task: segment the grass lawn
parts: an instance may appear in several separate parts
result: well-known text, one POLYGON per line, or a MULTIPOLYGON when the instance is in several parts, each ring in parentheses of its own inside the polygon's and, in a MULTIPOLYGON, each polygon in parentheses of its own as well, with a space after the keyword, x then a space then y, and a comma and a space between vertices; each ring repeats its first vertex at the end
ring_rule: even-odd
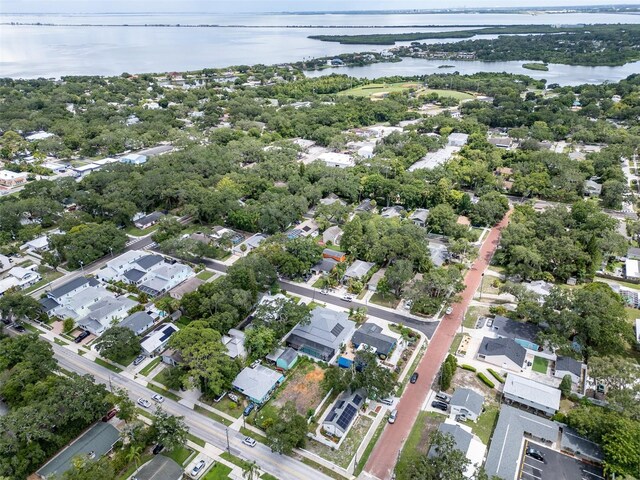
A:
POLYGON ((221 456, 220 457, 233 464, 243 469, 247 468, 251 463, 233 455, 226 451, 225 451, 219 455, 221 456))
POLYGON ((302 457, 300 456, 294 455, 294 457, 303 463, 321 472, 327 476, 336 480, 345 480, 345 477, 334 471, 306 457, 302 457))
POLYGON ((444 421, 446 415, 435 413, 421 411, 408 436, 403 447, 395 469, 397 479, 402 480, 410 478, 409 475, 410 466, 415 462, 417 456, 428 452, 429 444, 429 437, 431 432, 435 431, 440 423, 444 421))
POLYGON ((127 234, 136 237, 141 237, 151 233, 155 231, 158 227, 157 224, 142 230, 132 225, 123 230, 127 234))
POLYGON ((402 92, 413 88, 417 90, 420 88, 420 84, 416 83, 409 83, 401 82, 399 83, 391 83, 387 84, 375 83, 364 85, 340 92, 338 95, 342 96, 346 96, 369 97, 376 94, 387 93, 402 92))
POLYGON ((490 313, 488 307, 471 306, 467 310, 463 324, 464 328, 475 328, 477 320, 480 316, 486 316, 490 313))
POLYGON ((161 361, 161 357, 157 357, 154 359, 147 365, 142 369, 138 372, 142 375, 147 376, 161 361))
POLYGON ((172 400, 177 401, 181 400, 180 396, 172 392, 157 386, 151 383, 148 383, 146 387, 161 395, 172 400))
POLYGON ((483 413, 479 417, 476 423, 468 423, 472 428, 473 433, 477 435, 484 444, 487 446, 496 423, 499 411, 498 407, 490 404, 483 413))
POLYGON ((248 436, 263 444, 267 444, 267 437, 258 434, 254 432, 253 431, 243 427, 240 427, 240 431, 243 435, 248 436))
POLYGON ((47 272, 42 275, 42 279, 30 287, 24 290, 24 293, 27 294, 36 290, 53 281, 58 278, 63 276, 62 272, 50 270, 52 271, 47 272))
POLYGON ((464 334, 458 333, 455 336, 449 351, 452 355, 455 355, 461 343, 464 334))
POLYGON ((231 468, 221 463, 216 463, 208 472, 204 477, 204 480, 225 480, 230 478, 229 474, 232 470, 231 468))
POLYGON ((104 367, 116 373, 118 373, 122 372, 122 369, 105 361, 100 358, 96 358, 94 361, 95 363, 104 367))
POLYGON ((266 473, 264 473, 260 478, 264 480, 278 480, 277 478, 270 474, 266 473))
POLYGON ((535 356, 533 361, 532 370, 539 373, 545 374, 547 373, 548 365, 548 360, 541 357, 540 357, 535 356))
POLYGON ((150 454, 143 454, 139 460, 137 466, 135 462, 131 462, 123 472, 123 473, 115 478, 118 480, 127 480, 135 471, 138 467, 143 465, 150 461, 154 456, 150 454))
POLYGON ((38 334, 43 334, 46 332, 44 332, 38 328, 33 325, 29 323, 22 323, 22 324, 27 331, 38 334))
POLYGON ((240 404, 234 402, 226 396, 220 402, 212 404, 214 408, 234 417, 239 418, 242 414, 245 406, 241 400, 240 404))
POLYGON ((439 89, 425 89, 421 91, 421 94, 437 93, 440 96, 447 97, 451 97, 461 101, 462 100, 470 99, 474 98, 473 95, 463 92, 453 90, 439 89))
POLYGON ((182 466, 186 463, 187 459, 194 453, 191 449, 184 447, 180 447, 168 452, 163 452, 163 455, 172 459, 177 463, 182 466))
POLYGON ((318 307, 326 307, 326 305, 325 303, 321 303, 314 301, 313 301, 308 304, 308 305, 311 310, 312 310, 318 307))
POLYGON ((187 436, 188 440, 200 446, 201 447, 205 447, 206 443, 205 441, 196 436, 189 433, 187 436))
POLYGON ((373 303, 390 308, 396 309, 401 299, 390 293, 385 295, 381 295, 381 294, 377 292, 372 295, 370 301, 373 303))
POLYGON ((640 317, 640 310, 633 308, 629 307, 625 307, 625 311, 627 315, 628 321, 633 324, 635 324, 635 320, 640 317))
POLYGON ((198 405, 194 405, 194 411, 198 412, 214 420, 227 426, 230 426, 232 422, 221 416, 205 408, 198 405))
POLYGON ((205 281, 209 279, 215 275, 215 274, 216 273, 205 270, 203 270, 196 275, 197 278, 202 280, 205 281))
POLYGON ((321 289, 322 288, 325 286, 325 282, 323 277, 320 277, 312 286, 312 287, 321 289))
POLYGON ((306 449, 317 454, 323 458, 344 468, 348 467, 361 444, 363 439, 374 421, 368 416, 362 415, 355 421, 357 422, 349 431, 346 438, 339 448, 334 449, 313 440, 307 441, 306 449))

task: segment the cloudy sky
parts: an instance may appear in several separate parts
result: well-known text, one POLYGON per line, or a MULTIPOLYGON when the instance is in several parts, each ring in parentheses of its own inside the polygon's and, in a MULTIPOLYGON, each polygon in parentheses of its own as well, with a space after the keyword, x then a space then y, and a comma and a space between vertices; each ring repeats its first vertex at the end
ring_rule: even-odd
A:
MULTIPOLYGON (((606 0, 449 0, 445 3, 433 0, 56 0, 0 0, 0 13, 30 13, 37 12, 48 13, 57 12, 64 13, 141 12, 284 12, 358 10, 422 9, 439 8, 522 6, 550 6, 599 5, 606 4, 606 0)), ((637 4, 639 0, 616 0, 615 4, 637 4)))

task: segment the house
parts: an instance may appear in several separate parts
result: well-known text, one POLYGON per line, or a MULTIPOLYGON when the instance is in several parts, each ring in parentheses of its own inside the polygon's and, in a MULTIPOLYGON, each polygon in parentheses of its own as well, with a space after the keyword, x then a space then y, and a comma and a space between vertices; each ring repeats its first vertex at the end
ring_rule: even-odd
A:
POLYGON ((27 242, 20 246, 20 250, 25 250, 32 253, 38 253, 49 250, 49 239, 51 235, 61 234, 61 230, 52 230, 46 234, 37 237, 27 242))
POLYGON ((488 138, 488 142, 494 146, 499 148, 508 149, 512 148, 512 147, 514 143, 512 139, 508 137, 491 137, 493 138, 488 138))
POLYGON ((333 193, 328 194, 325 198, 321 199, 319 203, 323 205, 331 205, 335 203, 339 203, 343 206, 347 206, 347 203, 335 194, 333 193))
POLYGON ((500 338, 496 339, 485 337, 482 340, 477 356, 478 359, 499 367, 515 371, 521 371, 526 357, 526 349, 510 338, 500 338))
POLYGON ((84 277, 78 277, 62 285, 51 290, 47 294, 48 298, 52 299, 59 303, 61 303, 69 299, 77 293, 87 288, 99 285, 98 281, 92 278, 84 277))
POLYGON ((137 165, 141 165, 147 162, 147 156, 144 155, 131 153, 120 158, 120 162, 126 164, 137 165))
POLYGON ((373 200, 369 199, 365 199, 356 207, 355 211, 357 212, 374 213, 376 210, 376 206, 373 200))
MULTIPOLYGON (((95 279, 91 279, 92 281, 88 284, 74 292, 57 299, 52 297, 50 292, 47 300, 41 300, 41 304, 48 309, 47 313, 60 319, 71 318, 76 321, 83 319, 88 319, 87 317, 92 314, 99 315, 102 311, 106 316, 110 311, 114 312, 115 320, 123 319, 127 313, 127 308, 131 308, 137 303, 125 297, 121 297, 122 302, 117 302, 115 294, 102 287, 95 279), (124 307, 121 309, 112 305, 113 311, 104 303, 112 300, 124 307), (104 310, 100 309, 105 306, 104 310)), ((103 319, 109 323, 113 319, 109 317, 103 319)))
POLYGON ((162 351, 166 349, 167 344, 171 336, 179 330, 177 326, 171 323, 167 323, 162 325, 152 332, 143 338, 141 342, 142 352, 145 355, 151 357, 162 352, 162 351))
POLYGON ((311 272, 315 274, 329 274, 335 267, 339 262, 331 258, 324 258, 311 268, 311 272))
POLYGON ((317 160, 323 162, 326 166, 331 167, 342 168, 353 167, 355 166, 355 162, 351 156, 347 154, 342 153, 328 152, 323 152, 318 156, 317 160))
POLYGON ((602 190, 602 185, 598 183, 592 178, 584 182, 584 192, 585 196, 594 197, 600 197, 602 190))
POLYGON ((137 305, 136 301, 132 300, 125 296, 115 297, 111 295, 106 295, 86 307, 87 313, 81 318, 77 320, 77 325, 94 335, 99 336, 114 324, 125 318, 130 310, 137 305))
MULTIPOLYGON (((17 266, 10 269, 6 277, 0 280, 0 297, 6 292, 11 289, 21 290, 33 285, 42 279, 41 275, 37 272, 30 268, 25 268, 17 266)), ((35 269, 35 266, 31 267, 35 269)))
POLYGON ((555 362, 555 366, 553 374, 555 378, 563 379, 568 374, 571 378, 573 384, 578 384, 582 378, 583 370, 586 370, 586 366, 581 362, 570 357, 566 357, 558 356, 555 362))
POLYGON ((331 60, 330 63, 332 66, 343 66, 344 64, 344 63, 341 59, 337 58, 335 58, 331 60))
POLYGON ((161 358, 161 362, 171 366, 177 366, 181 365, 184 361, 183 357, 179 351, 174 349, 166 349, 162 354, 161 358))
POLYGON ((100 169, 102 166, 94 163, 88 163, 83 165, 72 168, 73 173, 75 178, 80 178, 100 169))
POLYGON ((450 403, 451 415, 455 417, 457 415, 463 415, 468 419, 474 422, 476 422, 483 410, 484 396, 468 388, 457 388, 451 398, 450 403))
POLYGON ((285 377, 279 372, 270 369, 262 365, 257 365, 254 367, 246 367, 235 378, 232 383, 233 388, 248 397, 254 404, 261 405, 267 401, 274 390, 284 381, 285 377))
POLYGON ((550 416, 554 415, 560 408, 561 391, 558 389, 527 378, 512 374, 508 374, 503 387, 503 400, 508 404, 516 403, 529 409, 550 416))
POLYGON ((159 222, 165 215, 161 212, 156 211, 148 215, 143 216, 139 218, 134 221, 134 225, 138 228, 143 230, 152 226, 159 222))
POLYGON ((232 250, 234 254, 239 255, 246 255, 252 251, 259 246, 262 242, 268 238, 267 236, 263 234, 257 233, 247 239, 238 245, 234 246, 232 250))
POLYGON ((181 465, 180 465, 169 457, 164 455, 155 455, 152 459, 135 472, 135 480, 182 480, 184 471, 181 465))
POLYGON ((337 226, 332 226, 328 228, 323 232, 323 243, 326 244, 330 243, 334 245, 339 245, 343 234, 343 230, 337 226))
POLYGON ((291 348, 286 348, 279 356, 276 361, 276 366, 284 370, 290 370, 297 362, 299 357, 297 351, 291 348))
POLYGON ((170 290, 169 295, 173 298, 177 300, 181 300, 186 294, 196 291, 205 281, 197 277, 193 277, 181 283, 181 284, 176 287, 170 290))
POLYGON ((542 302, 543 298, 548 296, 551 292, 554 286, 552 283, 541 280, 537 280, 539 281, 523 282, 522 286, 532 293, 539 296, 542 302))
POLYGON ((302 237, 314 237, 318 236, 319 232, 319 227, 315 220, 311 219, 308 219, 303 222, 285 233, 289 239, 292 239, 302 237))
POLYGON ((366 398, 366 394, 364 390, 360 389, 353 392, 345 392, 338 398, 333 406, 329 411, 322 423, 322 428, 329 434, 335 437, 341 438, 346 435, 358 414, 364 403, 366 398))
POLYGON ((636 280, 640 279, 640 260, 636 260, 627 258, 625 261, 625 278, 633 280, 636 280))
POLYGON ((286 345, 300 352, 326 362, 330 362, 343 345, 353 336, 356 324, 348 319, 348 314, 322 307, 316 307, 311 313, 310 321, 298 325, 294 328, 286 339, 286 345))
MULTIPOLYGON (((472 429, 470 427, 456 423, 448 419, 439 425, 438 431, 444 435, 450 435, 453 439, 455 448, 466 456, 469 462, 464 474, 466 478, 474 478, 477 466, 481 465, 484 459, 486 448, 480 439, 472 433, 472 429)), ((431 447, 427 455, 432 458, 438 456, 437 447, 431 447)))
POLYGON ((13 261, 8 257, 4 255, 0 254, 0 272, 3 272, 10 269, 12 266, 13 261))
POLYGON ((344 275, 343 280, 343 284, 351 280, 360 280, 364 279, 375 265, 375 263, 370 262, 366 262, 359 260, 355 260, 347 269, 344 275))
POLYGON ((43 140, 54 136, 54 134, 41 130, 36 132, 35 132, 25 137, 26 140, 31 142, 32 141, 43 140))
POLYGON ((7 170, 0 170, 0 187, 7 188, 13 188, 24 184, 27 182, 28 174, 25 172, 15 172, 7 170))
POLYGON ((579 435, 578 432, 567 426, 563 426, 561 429, 560 450, 565 453, 590 463, 599 465, 603 463, 604 459, 604 455, 600 446, 597 444, 579 435))
POLYGON ((427 224, 427 222, 429 211, 428 209, 416 209, 408 218, 416 225, 424 228, 427 224))
POLYGON ((344 262, 346 259, 346 254, 343 252, 327 248, 325 248, 322 253, 323 258, 328 259, 332 259, 339 263, 344 262))
POLYGON ((383 218, 401 218, 405 212, 404 208, 400 206, 390 206, 392 207, 387 207, 383 208, 380 214, 383 218))
POLYGON ((437 267, 440 267, 450 260, 451 256, 448 250, 447 246, 441 243, 433 241, 428 241, 428 247, 432 263, 437 267))
POLYGON ((122 327, 127 328, 134 332, 136 335, 140 335, 152 327, 154 323, 154 319, 148 314, 142 311, 138 311, 128 316, 120 322, 119 326, 122 327))
POLYGON ((384 278, 386 272, 386 268, 381 268, 381 269, 374 273, 369 280, 368 284, 367 286, 368 290, 375 292, 381 279, 384 278))
POLYGON ((629 247, 627 253, 626 258, 632 259, 635 260, 640 260, 640 248, 634 247, 629 247))
POLYGON ((88 429, 79 437, 60 452, 36 472, 39 478, 44 479, 55 477, 56 478, 61 478, 65 472, 72 468, 73 464, 73 459, 79 456, 87 457, 98 459, 110 452, 115 444, 120 438, 120 433, 114 426, 109 423, 103 422, 98 422, 88 429))
POLYGON ((223 335, 221 339, 227 350, 226 355, 233 359, 238 358, 245 358, 247 353, 244 346, 245 338, 245 333, 239 330, 235 329, 230 329, 227 335, 223 335))
POLYGON ((212 227, 210 236, 220 244, 219 240, 228 239, 232 245, 236 245, 240 243, 244 240, 243 236, 233 230, 220 226, 212 227))
POLYGON ((366 322, 358 328, 352 336, 351 341, 357 349, 363 344, 373 348, 379 356, 386 358, 393 350, 397 343, 397 339, 383 333, 382 327, 372 322, 366 322))
POLYGON ((485 464, 485 469, 489 477, 496 476, 502 479, 514 480, 519 475, 520 463, 523 453, 525 438, 532 439, 540 443, 551 446, 557 441, 559 433, 559 426, 554 422, 509 406, 502 405, 498 419, 491 441, 485 464))
POLYGON ((540 328, 531 323, 516 321, 509 318, 497 315, 494 319, 491 329, 498 337, 509 338, 513 340, 528 350, 535 352, 543 350, 537 342, 537 338, 540 328))
POLYGON ((467 143, 469 135, 463 133, 459 133, 455 132, 457 133, 451 133, 448 138, 448 146, 462 147, 463 146, 467 143))

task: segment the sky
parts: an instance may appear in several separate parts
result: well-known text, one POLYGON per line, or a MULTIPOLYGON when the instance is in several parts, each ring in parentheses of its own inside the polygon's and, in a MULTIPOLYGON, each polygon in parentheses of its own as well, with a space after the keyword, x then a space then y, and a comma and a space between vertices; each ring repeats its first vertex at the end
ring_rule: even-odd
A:
MULTIPOLYGON (((606 0, 448 0, 444 5, 442 1, 430 0, 0 0, 0 13, 85 13, 128 12, 208 12, 212 13, 251 12, 292 12, 315 11, 375 10, 426 9, 476 7, 556 6, 599 5, 607 4, 606 0)), ((639 0, 616 0, 614 4, 637 4, 639 0)))

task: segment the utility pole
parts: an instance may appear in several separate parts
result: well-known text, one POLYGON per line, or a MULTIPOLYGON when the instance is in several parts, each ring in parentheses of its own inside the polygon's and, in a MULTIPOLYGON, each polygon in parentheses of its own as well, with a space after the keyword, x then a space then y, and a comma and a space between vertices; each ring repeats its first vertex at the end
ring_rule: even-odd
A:
POLYGON ((482 298, 482 294, 483 284, 485 275, 484 271, 481 276, 480 293, 479 300, 483 299, 482 298))

